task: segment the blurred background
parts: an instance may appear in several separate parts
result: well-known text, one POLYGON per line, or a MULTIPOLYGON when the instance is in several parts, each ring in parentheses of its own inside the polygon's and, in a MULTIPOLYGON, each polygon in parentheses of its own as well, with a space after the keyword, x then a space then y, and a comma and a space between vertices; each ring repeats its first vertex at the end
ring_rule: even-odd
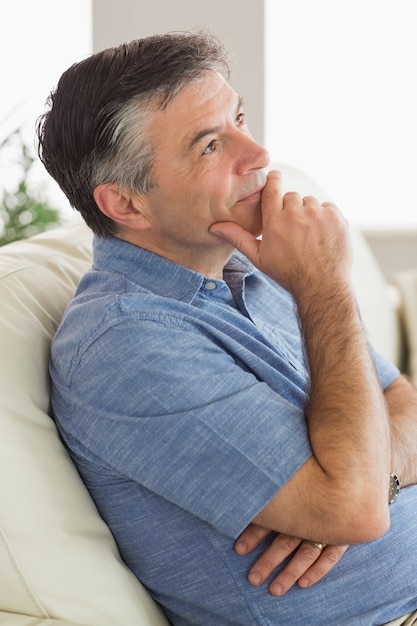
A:
MULTIPOLYGON (((234 56, 232 84, 245 100, 249 123, 255 138, 266 145, 274 162, 284 162, 301 168, 324 188, 327 198, 335 201, 355 226, 363 231, 386 273, 409 266, 417 266, 417 202, 414 190, 417 166, 417 91, 414 86, 417 51, 415 0, 299 0, 212 0, 208 3, 198 0, 93 0, 10 0, 1 2, 0 17, 3 29, 0 45, 1 62, 0 137, 0 201, 5 193, 13 194, 22 169, 22 147, 34 153, 34 129, 37 117, 43 112, 46 98, 68 66, 94 51, 134 38, 165 31, 207 28, 223 39, 234 56)), ((25 175, 34 194, 39 194, 65 219, 73 214, 66 200, 35 158, 25 175)))

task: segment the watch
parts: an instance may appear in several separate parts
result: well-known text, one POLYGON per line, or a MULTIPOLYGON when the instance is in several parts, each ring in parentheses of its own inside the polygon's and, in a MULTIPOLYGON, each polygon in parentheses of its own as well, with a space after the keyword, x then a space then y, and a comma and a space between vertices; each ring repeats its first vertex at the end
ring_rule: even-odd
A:
POLYGON ((395 473, 391 473, 390 476, 390 480, 389 497, 388 502, 389 500, 389 505, 393 504, 397 499, 400 492, 400 482, 397 475, 395 473))

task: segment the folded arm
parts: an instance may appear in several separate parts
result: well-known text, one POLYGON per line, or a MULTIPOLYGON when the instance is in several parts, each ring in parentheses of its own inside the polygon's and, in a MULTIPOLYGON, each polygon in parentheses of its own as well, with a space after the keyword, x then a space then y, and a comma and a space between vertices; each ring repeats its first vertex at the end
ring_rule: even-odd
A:
POLYGON ((293 294, 296 303, 311 375, 310 399, 305 415, 313 454, 278 492, 253 521, 259 525, 289 535, 327 544, 346 544, 374 540, 389 528, 388 492, 391 467, 390 432, 387 407, 359 315, 351 283, 351 259, 347 223, 334 205, 319 202, 311 197, 302 198, 294 193, 281 196, 281 182, 279 174, 270 172, 262 200, 263 235, 260 241, 236 224, 214 224, 210 230, 226 237, 260 269, 293 294))
MULTIPOLYGON (((273 595, 280 595, 286 592, 296 583, 301 587, 309 587, 323 578, 338 562, 349 547, 345 545, 326 545, 322 551, 311 542, 282 534, 278 534, 262 555, 252 566, 248 575, 248 581, 257 586, 263 584, 271 575, 289 556, 293 555, 287 564, 269 584, 269 589, 273 595)), ((391 430, 392 468, 400 478, 402 487, 417 483, 417 389, 402 374, 384 392, 389 411, 391 430)), ((255 549, 264 538, 271 533, 271 530, 251 523, 236 542, 236 551, 243 555, 255 549)))
POLYGON ((279 533, 269 547, 251 568, 248 579, 254 584, 261 584, 289 555, 293 556, 269 587, 274 594, 284 593, 297 581, 303 587, 319 581, 339 560, 351 542, 369 541, 381 535, 389 526, 388 498, 389 472, 395 470, 403 486, 417 482, 417 392, 402 375, 382 392, 368 348, 348 276, 349 255, 346 232, 335 207, 293 194, 281 198, 279 177, 274 172, 269 178, 263 194, 264 235, 259 241, 234 224, 215 224, 211 231, 225 237, 252 260, 254 264, 291 292, 296 300, 311 371, 311 398, 306 415, 313 455, 278 493, 240 537, 236 545, 238 553, 245 554, 255 547, 271 530, 279 533), (313 541, 329 544, 321 552, 313 541))

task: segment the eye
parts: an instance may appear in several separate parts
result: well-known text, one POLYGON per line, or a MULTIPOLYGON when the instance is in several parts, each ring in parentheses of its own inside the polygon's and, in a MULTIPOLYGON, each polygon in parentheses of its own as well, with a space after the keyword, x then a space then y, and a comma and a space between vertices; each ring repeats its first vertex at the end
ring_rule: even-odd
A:
POLYGON ((239 126, 244 124, 246 120, 246 114, 242 112, 237 115, 235 122, 236 126, 239 126))
POLYGON ((212 140, 206 147, 203 151, 202 153, 203 155, 212 153, 213 152, 216 150, 216 141, 214 140, 212 140))

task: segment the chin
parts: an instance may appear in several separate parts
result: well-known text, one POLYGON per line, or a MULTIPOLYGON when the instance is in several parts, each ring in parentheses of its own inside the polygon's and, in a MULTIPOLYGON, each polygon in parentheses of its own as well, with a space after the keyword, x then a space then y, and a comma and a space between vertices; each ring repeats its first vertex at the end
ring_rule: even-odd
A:
POLYGON ((262 221, 260 220, 255 220, 245 229, 247 230, 256 237, 260 237, 261 236, 263 232, 263 228, 262 221))
POLYGON ((263 231, 263 226, 262 222, 261 209, 257 207, 255 211, 250 211, 252 212, 245 215, 240 215, 240 218, 235 221, 242 226, 246 230, 252 234, 256 237, 260 236, 263 231))

